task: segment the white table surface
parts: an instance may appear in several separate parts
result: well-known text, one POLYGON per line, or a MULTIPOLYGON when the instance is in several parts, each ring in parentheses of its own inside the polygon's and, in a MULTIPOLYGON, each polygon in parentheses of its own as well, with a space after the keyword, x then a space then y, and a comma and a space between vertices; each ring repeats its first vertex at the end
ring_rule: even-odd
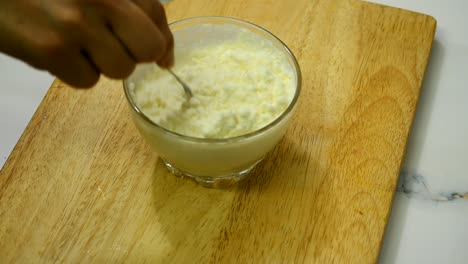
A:
MULTIPOLYGON (((465 169, 468 163, 468 105, 464 103, 468 100, 468 17, 468 0, 373 0, 373 2, 404 8, 432 15, 438 22, 436 37, 425 81, 400 180, 399 187, 396 194, 380 257, 379 263, 468 263, 468 176, 465 169)), ((0 167, 2 167, 39 104, 53 80, 49 74, 37 71, 22 63, 0 54, 0 76, 3 81, 0 87, 0 167)))

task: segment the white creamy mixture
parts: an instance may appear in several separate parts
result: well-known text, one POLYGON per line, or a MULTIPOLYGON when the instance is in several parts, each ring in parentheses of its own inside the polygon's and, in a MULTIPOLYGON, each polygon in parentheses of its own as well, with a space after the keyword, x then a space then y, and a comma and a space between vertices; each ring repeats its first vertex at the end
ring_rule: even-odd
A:
MULTIPOLYGON (((185 50, 182 55, 176 54, 177 62, 174 70, 192 89, 194 97, 187 101, 183 89, 171 75, 155 66, 148 71, 143 79, 134 83, 133 96, 135 102, 145 115, 164 128, 183 135, 201 138, 227 138, 243 135, 259 129, 269 124, 282 114, 294 97, 296 80, 294 73, 284 54, 269 41, 261 38, 251 31, 244 29, 239 29, 236 36, 231 37, 223 42, 201 45, 190 50, 185 50)), ((220 25, 210 25, 216 28, 220 25)))

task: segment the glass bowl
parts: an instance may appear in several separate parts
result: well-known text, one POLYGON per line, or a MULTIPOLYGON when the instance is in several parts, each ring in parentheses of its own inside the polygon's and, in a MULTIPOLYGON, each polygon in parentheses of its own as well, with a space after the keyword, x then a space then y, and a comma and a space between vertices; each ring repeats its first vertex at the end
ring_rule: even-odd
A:
POLYGON ((222 139, 197 138, 183 135, 170 131, 154 122, 143 113, 132 98, 132 84, 143 77, 148 68, 155 65, 139 65, 136 69, 124 82, 124 89, 130 108, 131 116, 138 129, 147 141, 158 154, 166 166, 174 175, 192 178, 205 187, 224 187, 229 186, 245 178, 267 153, 272 150, 284 135, 295 111, 301 88, 301 75, 300 68, 293 54, 282 41, 266 30, 254 24, 237 19, 224 17, 195 17, 172 23, 170 27, 174 34, 176 46, 176 59, 178 53, 183 51, 192 42, 197 42, 196 38, 212 39, 216 42, 221 41, 228 36, 218 36, 216 32, 195 32, 190 29, 202 24, 232 24, 251 31, 272 43, 279 51, 283 53, 294 72, 295 82, 295 92, 292 100, 282 114, 267 125, 257 130, 247 134, 230 138, 222 139))

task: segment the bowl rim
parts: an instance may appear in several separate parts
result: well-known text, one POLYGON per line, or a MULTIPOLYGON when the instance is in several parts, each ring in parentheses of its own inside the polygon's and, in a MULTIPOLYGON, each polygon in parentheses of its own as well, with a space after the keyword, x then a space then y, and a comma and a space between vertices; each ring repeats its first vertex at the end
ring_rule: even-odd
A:
POLYGON ((253 23, 237 18, 222 16, 197 16, 179 20, 171 23, 169 23, 169 27, 181 24, 195 21, 214 20, 232 22, 238 25, 241 24, 245 24, 258 30, 268 35, 278 42, 289 56, 293 63, 293 66, 296 73, 296 87, 294 96, 286 109, 275 119, 266 125, 254 131, 238 136, 226 138, 202 138, 189 136, 177 133, 163 127, 154 122, 142 112, 133 100, 132 96, 130 94, 129 87, 127 84, 128 78, 124 79, 123 82, 124 90, 126 98, 130 105, 133 111, 135 111, 137 115, 152 126, 160 130, 164 133, 188 141, 202 143, 230 143, 244 140, 259 135, 273 127, 283 120, 294 108, 299 98, 302 88, 302 76, 300 66, 295 56, 285 43, 272 33, 264 28, 253 23))

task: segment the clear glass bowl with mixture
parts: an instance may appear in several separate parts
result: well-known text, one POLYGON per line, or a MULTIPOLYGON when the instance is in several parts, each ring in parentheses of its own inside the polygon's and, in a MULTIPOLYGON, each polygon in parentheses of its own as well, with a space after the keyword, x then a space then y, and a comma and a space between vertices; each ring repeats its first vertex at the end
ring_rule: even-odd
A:
MULTIPOLYGON (((237 35, 236 31, 252 34, 261 39, 258 43, 267 41, 284 59, 284 64, 291 69, 291 87, 284 87, 284 89, 291 89, 291 95, 281 112, 262 126, 243 134, 221 138, 206 136, 205 137, 188 135, 169 129, 143 111, 141 106, 136 101, 135 83, 145 82, 145 76, 156 66, 147 64, 139 65, 129 78, 124 81, 124 90, 129 103, 132 117, 138 129, 147 141, 158 154, 169 170, 176 176, 186 176, 192 178, 205 187, 223 187, 231 185, 245 178, 249 173, 281 139, 285 133, 294 113, 301 88, 301 74, 299 66, 294 56, 284 43, 268 31, 251 23, 232 18, 220 17, 199 17, 182 20, 169 25, 174 34, 175 42, 176 67, 174 71, 179 74, 177 66, 186 62, 180 62, 180 58, 186 56, 192 50, 204 45, 221 45, 237 35)), ((197 98, 197 84, 189 83, 193 76, 188 78, 183 75, 179 76, 194 89, 194 98, 197 98)), ((235 87, 235 89, 243 89, 243 87, 235 87)))

